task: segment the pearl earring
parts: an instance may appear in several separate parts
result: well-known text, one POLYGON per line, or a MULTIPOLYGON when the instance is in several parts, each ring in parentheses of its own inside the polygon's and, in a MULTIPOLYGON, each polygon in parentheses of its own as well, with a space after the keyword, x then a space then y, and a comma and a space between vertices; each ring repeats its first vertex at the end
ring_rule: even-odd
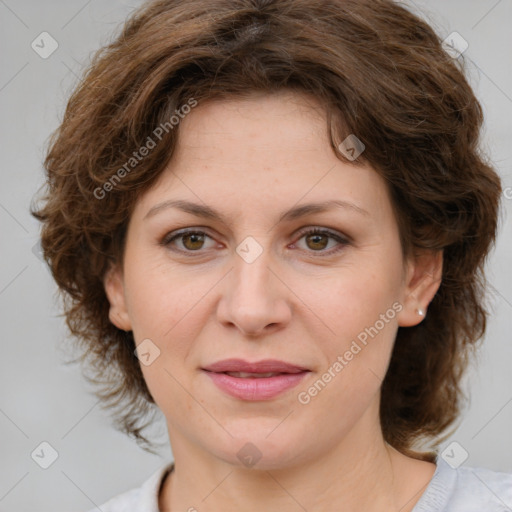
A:
POLYGON ((425 317, 425 313, 423 309, 419 308, 417 309, 416 310, 416 311, 418 315, 423 317, 424 315, 425 317))

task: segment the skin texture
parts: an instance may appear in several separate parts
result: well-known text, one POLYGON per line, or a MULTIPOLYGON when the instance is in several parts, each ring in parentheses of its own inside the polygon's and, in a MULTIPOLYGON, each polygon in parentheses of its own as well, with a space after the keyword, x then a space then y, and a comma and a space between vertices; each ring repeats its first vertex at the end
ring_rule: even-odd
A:
POLYGON ((123 266, 113 266, 105 279, 105 289, 111 305, 110 320, 121 329, 132 330, 137 344, 149 338, 161 352, 149 366, 140 364, 150 392, 165 415, 176 468, 166 480, 160 499, 160 510, 188 510, 299 511, 317 512, 326 510, 411 511, 433 474, 436 465, 403 456, 383 441, 379 419, 379 389, 386 372, 398 326, 414 326, 423 319, 416 310, 426 311, 441 282, 442 253, 423 253, 404 261, 396 222, 386 185, 374 169, 340 161, 330 146, 324 112, 313 98, 298 93, 284 92, 270 95, 256 94, 247 99, 216 100, 198 105, 181 123, 177 151, 156 184, 138 200, 129 223, 123 266), (227 396, 214 385, 200 367, 232 356, 252 361, 275 357, 312 370, 298 386, 270 400, 250 402, 227 396), (296 396, 318 380, 366 327, 371 326, 398 303, 400 309, 308 404, 301 404, 296 396), (279 223, 280 214, 294 206, 333 199, 353 203, 366 214, 348 206, 279 223), (174 208, 162 208, 145 218, 151 208, 164 201, 179 199, 210 206, 223 214, 225 222, 193 216, 174 208), (252 263, 247 263, 235 250, 250 235, 263 251, 252 263), (262 458, 251 469, 243 465, 236 454, 248 441, 257 447, 262 458), (166 246, 161 243, 169 233, 192 227, 206 233, 204 239, 178 238, 166 246), (341 244, 331 237, 300 234, 300 230, 314 227, 330 230, 349 241, 341 244))

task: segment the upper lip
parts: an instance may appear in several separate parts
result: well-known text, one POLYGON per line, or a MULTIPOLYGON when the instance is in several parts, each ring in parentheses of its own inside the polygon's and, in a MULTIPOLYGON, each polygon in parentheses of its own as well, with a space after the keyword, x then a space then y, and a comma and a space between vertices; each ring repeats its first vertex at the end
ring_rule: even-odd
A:
POLYGON ((225 359, 211 364, 202 368, 204 370, 215 372, 235 372, 258 373, 268 373, 272 372, 289 373, 298 373, 304 371, 309 371, 307 368, 275 359, 267 359, 254 362, 251 362, 240 359, 225 359))

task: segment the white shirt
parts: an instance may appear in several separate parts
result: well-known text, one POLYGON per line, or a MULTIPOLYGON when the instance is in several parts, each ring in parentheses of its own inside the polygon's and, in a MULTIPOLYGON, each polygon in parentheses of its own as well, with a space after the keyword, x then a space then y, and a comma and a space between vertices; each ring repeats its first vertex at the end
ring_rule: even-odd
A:
MULTIPOLYGON (((512 512, 512 473, 503 473, 481 468, 461 467, 454 469, 438 456, 436 470, 430 482, 420 499, 414 507, 413 512, 512 512)), ((150 476, 140 487, 132 489, 114 497, 99 507, 91 509, 87 512, 155 512, 160 512, 158 505, 158 499, 160 488, 164 478, 175 467, 173 462, 162 467, 150 476)))

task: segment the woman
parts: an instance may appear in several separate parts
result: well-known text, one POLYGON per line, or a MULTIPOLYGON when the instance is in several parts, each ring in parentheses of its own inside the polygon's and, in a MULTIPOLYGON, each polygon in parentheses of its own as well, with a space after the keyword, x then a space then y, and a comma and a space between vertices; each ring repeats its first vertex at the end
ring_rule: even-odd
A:
POLYGON ((188 0, 149 1, 129 19, 119 37, 97 55, 84 79, 74 93, 47 155, 48 195, 34 215, 43 222, 42 246, 57 283, 69 299, 65 304, 68 326, 83 348, 82 359, 104 402, 113 407, 118 426, 149 449, 150 443, 143 434, 148 412, 157 407, 164 413, 175 461, 160 469, 142 485, 98 507, 103 511, 336 510, 399 511, 496 511, 512 504, 512 475, 461 466, 465 448, 456 444, 441 458, 435 449, 460 412, 460 379, 472 349, 485 331, 483 263, 494 241, 501 185, 495 170, 479 155, 478 142, 483 112, 462 72, 429 26, 400 5, 387 0, 188 0))

